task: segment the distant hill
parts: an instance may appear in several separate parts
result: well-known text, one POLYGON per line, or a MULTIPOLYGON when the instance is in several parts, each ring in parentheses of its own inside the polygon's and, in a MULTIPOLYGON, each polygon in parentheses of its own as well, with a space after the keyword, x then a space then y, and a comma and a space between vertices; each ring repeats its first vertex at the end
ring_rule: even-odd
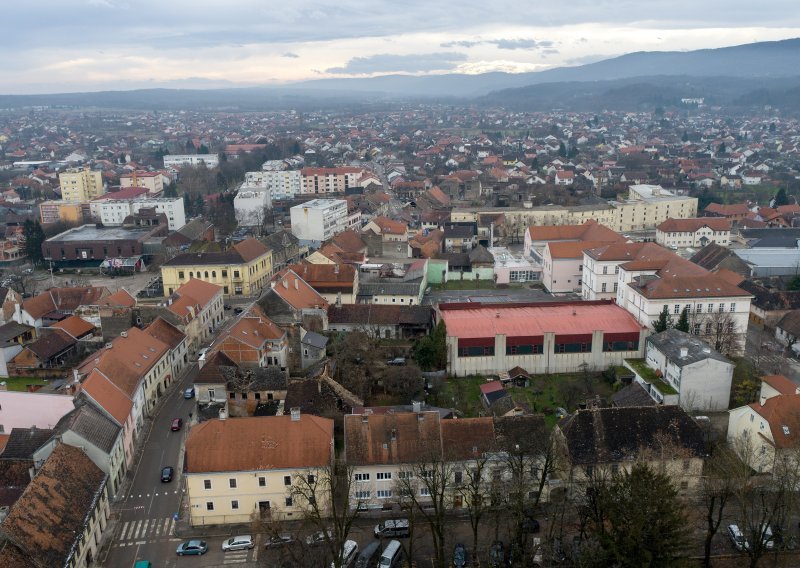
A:
POLYGON ((495 72, 475 75, 449 74, 420 76, 388 75, 369 78, 320 79, 279 87, 232 88, 207 90, 177 89, 153 89, 43 95, 0 95, 0 108, 40 105, 143 109, 268 110, 288 108, 327 108, 351 105, 380 105, 390 101, 414 99, 478 100, 484 103, 534 110, 558 107, 573 108, 635 108, 640 105, 668 104, 687 96, 701 96, 720 104, 759 105, 769 104, 800 110, 800 101, 797 96, 800 54, 800 38, 684 52, 637 52, 585 65, 518 74, 495 72))

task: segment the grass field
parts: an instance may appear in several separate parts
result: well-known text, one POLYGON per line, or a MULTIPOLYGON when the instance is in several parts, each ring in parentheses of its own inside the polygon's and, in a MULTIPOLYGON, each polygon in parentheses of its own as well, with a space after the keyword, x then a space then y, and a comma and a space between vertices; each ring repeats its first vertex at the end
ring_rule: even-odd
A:
POLYGON ((27 391, 27 385, 46 385, 50 383, 46 380, 32 377, 10 377, 8 378, 0 379, 1 381, 6 383, 7 390, 12 391, 27 391))

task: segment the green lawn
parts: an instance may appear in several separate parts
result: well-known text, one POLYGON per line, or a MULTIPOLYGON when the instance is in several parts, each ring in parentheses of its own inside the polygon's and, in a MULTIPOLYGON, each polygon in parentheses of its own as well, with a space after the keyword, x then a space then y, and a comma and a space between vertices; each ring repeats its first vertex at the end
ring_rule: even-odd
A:
POLYGON ((27 391, 27 385, 46 385, 50 383, 46 380, 33 377, 11 377, 9 378, 0 379, 0 381, 5 382, 7 390, 12 391, 27 391))

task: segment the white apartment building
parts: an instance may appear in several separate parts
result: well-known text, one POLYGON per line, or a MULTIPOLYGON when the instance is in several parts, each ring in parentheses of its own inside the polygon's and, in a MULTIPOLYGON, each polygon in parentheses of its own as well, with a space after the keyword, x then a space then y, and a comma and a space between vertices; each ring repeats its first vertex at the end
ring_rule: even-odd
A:
POLYGON ((360 179, 365 171, 362 167, 346 167, 324 168, 303 168, 300 172, 302 180, 302 184, 301 193, 308 194, 344 193, 349 187, 360 187, 360 179))
POLYGON ((217 154, 196 154, 194 155, 165 155, 163 158, 165 168, 179 168, 183 166, 198 166, 203 164, 208 168, 213 168, 219 166, 219 159, 217 154))
POLYGON ((319 247, 322 242, 345 230, 348 223, 348 209, 346 200, 330 199, 314 199, 303 204, 295 206, 290 209, 291 228, 293 234, 300 240, 300 244, 319 247))
POLYGON ((83 168, 71 168, 59 174, 59 183, 63 200, 70 202, 85 202, 96 198, 104 194, 106 190, 103 183, 101 171, 93 171, 86 167, 83 168))
POLYGON ((257 227, 263 224, 266 215, 272 215, 269 211, 272 207, 272 201, 270 188, 264 187, 247 187, 243 185, 238 191, 234 199, 234 208, 237 221, 240 226, 248 226, 257 227))
POLYGON ((165 214, 167 218, 169 231, 174 231, 183 227, 186 223, 186 219, 184 207, 184 202, 182 198, 151 198, 115 199, 107 197, 91 201, 90 206, 91 215, 107 226, 118 226, 122 225, 126 217, 136 213, 143 208, 155 208, 156 212, 165 214))
POLYGON ((166 176, 158 172, 136 172, 135 177, 133 173, 120 176, 120 183, 121 187, 142 187, 148 189, 148 194, 154 196, 163 193, 166 176))
POLYGON ((663 246, 675 249, 681 247, 702 247, 714 243, 727 247, 730 242, 731 221, 726 218, 706 217, 704 218, 668 219, 656 227, 656 242, 663 246))
POLYGON ((245 172, 245 180, 242 188, 266 188, 270 190, 272 199, 279 200, 291 199, 302 192, 302 183, 300 170, 265 170, 265 171, 245 172))

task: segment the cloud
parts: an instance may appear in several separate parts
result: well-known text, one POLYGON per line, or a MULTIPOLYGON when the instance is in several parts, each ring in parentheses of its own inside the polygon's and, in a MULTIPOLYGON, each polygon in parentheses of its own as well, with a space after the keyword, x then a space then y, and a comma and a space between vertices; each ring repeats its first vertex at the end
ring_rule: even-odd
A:
POLYGON ((288 58, 299 58, 299 55, 295 53, 291 52, 284 52, 281 57, 288 58))
POLYGON ((345 66, 328 68, 324 72, 334 74, 366 74, 399 72, 416 73, 434 71, 452 70, 460 63, 467 60, 466 54, 458 53, 430 53, 426 54, 399 55, 395 54, 380 54, 364 57, 355 57, 349 60, 345 66))
POLYGON ((537 40, 530 38, 502 38, 498 39, 455 40, 439 44, 443 48, 460 47, 469 48, 481 45, 493 45, 500 49, 508 50, 527 49, 539 49, 550 48, 556 43, 549 40, 537 40))
POLYGON ((440 47, 447 48, 456 47, 460 47, 469 48, 485 43, 484 41, 478 40, 462 40, 458 41, 453 41, 442 43, 441 42, 440 47))

